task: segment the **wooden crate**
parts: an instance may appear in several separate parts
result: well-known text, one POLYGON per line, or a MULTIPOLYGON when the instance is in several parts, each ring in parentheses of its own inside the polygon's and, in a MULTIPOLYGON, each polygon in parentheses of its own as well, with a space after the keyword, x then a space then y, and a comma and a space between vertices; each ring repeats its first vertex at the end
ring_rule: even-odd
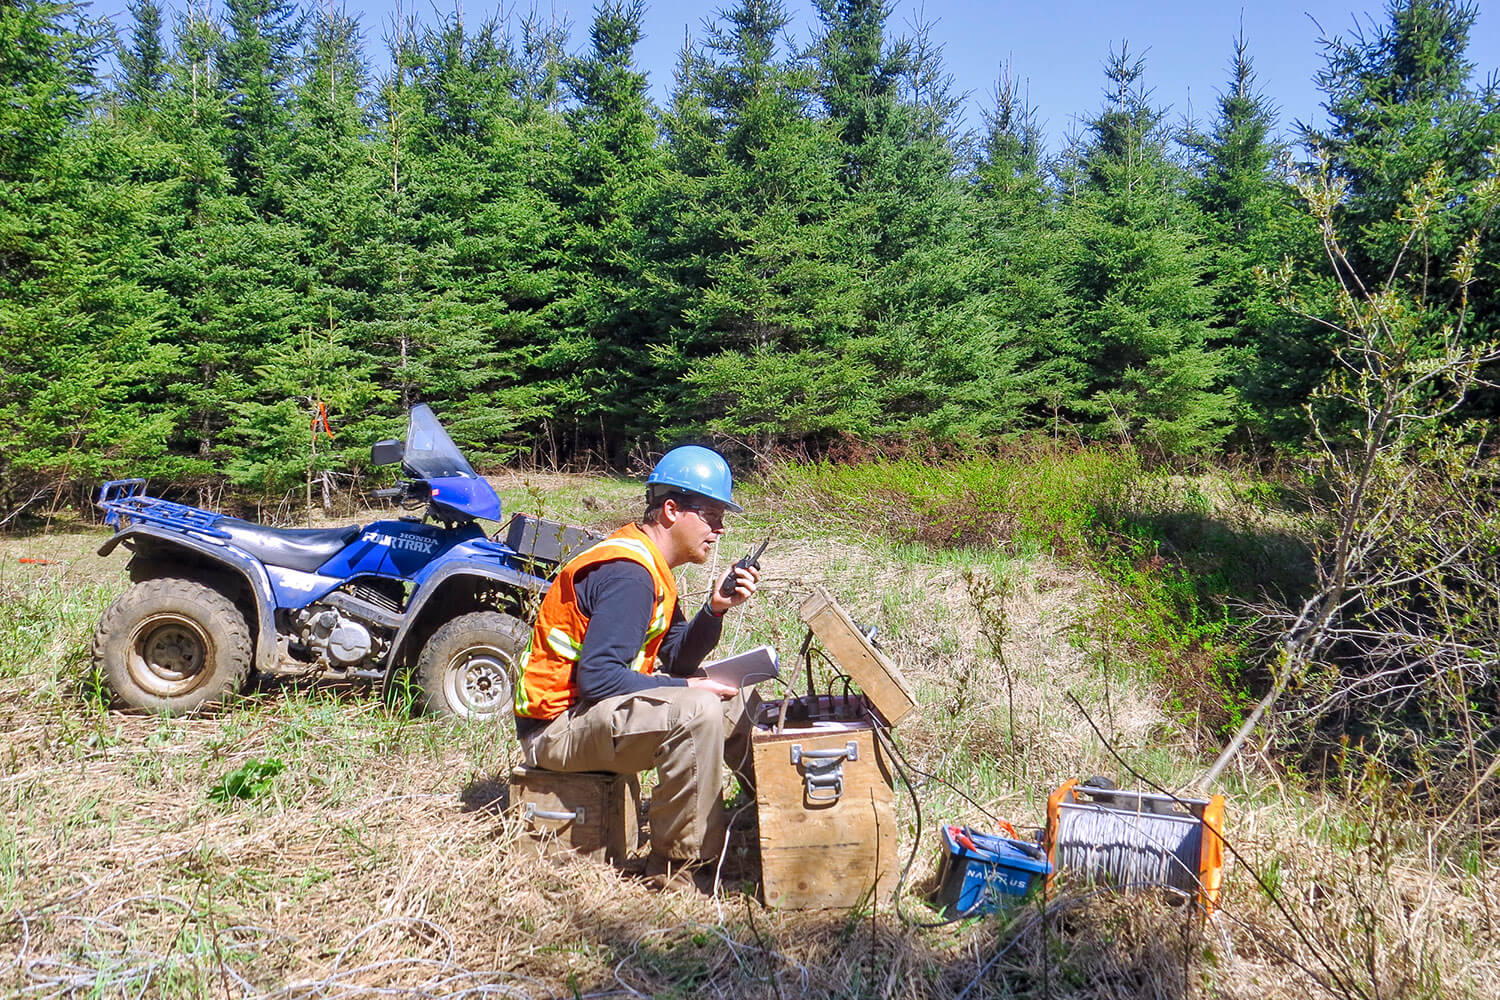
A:
POLYGON ((570 852, 615 864, 621 863, 638 844, 639 783, 636 776, 599 772, 558 772, 517 766, 512 773, 510 808, 527 833, 521 842, 541 854, 570 852))
MULTIPOLYGON (((891 766, 868 721, 832 721, 836 699, 823 697, 811 713, 817 721, 776 729, 758 725, 751 736, 764 899, 768 905, 795 909, 850 908, 862 899, 886 897, 893 891, 897 873, 897 829, 894 809, 891 766)), ((772 718, 780 706, 768 702, 762 709, 772 718)))

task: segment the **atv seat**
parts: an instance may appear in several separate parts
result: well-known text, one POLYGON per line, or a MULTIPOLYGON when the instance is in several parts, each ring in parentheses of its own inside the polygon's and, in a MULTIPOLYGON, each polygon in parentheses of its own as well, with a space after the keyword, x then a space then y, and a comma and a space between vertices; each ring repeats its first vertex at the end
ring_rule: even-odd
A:
POLYGON ((224 517, 215 522, 214 527, 227 533, 234 544, 267 564, 312 573, 348 545, 359 533, 359 525, 325 529, 302 529, 269 527, 233 518, 224 517))

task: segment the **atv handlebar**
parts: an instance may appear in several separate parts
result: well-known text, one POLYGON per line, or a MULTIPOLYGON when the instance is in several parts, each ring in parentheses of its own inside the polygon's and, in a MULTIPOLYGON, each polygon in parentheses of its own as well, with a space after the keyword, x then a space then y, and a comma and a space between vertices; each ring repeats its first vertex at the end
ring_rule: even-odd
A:
POLYGON ((424 480, 398 480, 396 486, 373 489, 371 495, 373 499, 390 500, 406 509, 413 509, 417 506, 428 502, 431 497, 431 489, 424 480))

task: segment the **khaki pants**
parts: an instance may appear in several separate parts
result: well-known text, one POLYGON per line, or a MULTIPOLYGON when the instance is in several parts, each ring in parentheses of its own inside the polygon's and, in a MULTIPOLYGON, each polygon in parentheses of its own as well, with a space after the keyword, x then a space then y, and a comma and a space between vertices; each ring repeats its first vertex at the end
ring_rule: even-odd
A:
POLYGON ((749 776, 750 720, 757 699, 752 689, 726 701, 710 692, 694 688, 668 686, 616 697, 568 710, 539 732, 520 742, 526 765, 554 771, 602 771, 631 774, 655 767, 659 779, 649 806, 652 853, 677 860, 709 859, 718 856, 725 838, 725 816, 722 799, 722 765, 727 762, 738 775, 749 776))

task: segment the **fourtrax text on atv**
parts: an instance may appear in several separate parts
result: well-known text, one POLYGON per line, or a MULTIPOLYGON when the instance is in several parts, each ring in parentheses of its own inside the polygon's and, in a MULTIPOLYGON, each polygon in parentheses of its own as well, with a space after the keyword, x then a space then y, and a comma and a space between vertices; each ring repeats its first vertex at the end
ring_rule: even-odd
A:
POLYGON ((526 620, 560 561, 596 537, 576 528, 517 514, 494 540, 475 521, 500 519, 502 504, 491 486, 474 472, 427 405, 410 410, 406 439, 379 442, 371 448, 373 465, 400 464, 407 480, 376 495, 398 498, 413 514, 361 525, 316 530, 268 527, 145 494, 144 479, 104 483, 97 500, 116 532, 98 551, 105 556, 122 543, 129 551, 130 586, 103 614, 93 641, 95 668, 120 704, 170 714, 192 711, 242 688, 253 672, 272 676, 372 682, 387 686, 407 677, 426 710, 462 716, 486 716, 509 710, 515 660, 528 638, 526 620))

